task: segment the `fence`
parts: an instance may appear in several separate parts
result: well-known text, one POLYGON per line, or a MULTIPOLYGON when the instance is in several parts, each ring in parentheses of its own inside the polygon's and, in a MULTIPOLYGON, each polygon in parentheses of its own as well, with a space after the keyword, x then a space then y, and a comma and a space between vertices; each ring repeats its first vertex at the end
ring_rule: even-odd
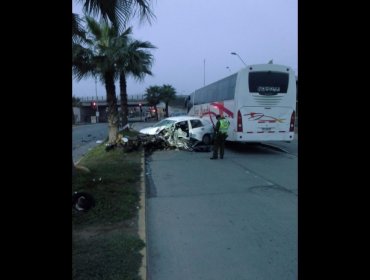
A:
MULTIPOLYGON (((106 101, 106 96, 92 96, 90 97, 75 97, 78 98, 81 102, 92 101, 106 101)), ((145 95, 143 94, 139 95, 127 95, 128 101, 133 100, 145 100, 145 95)), ((120 101, 120 95, 117 95, 117 100, 120 101)))

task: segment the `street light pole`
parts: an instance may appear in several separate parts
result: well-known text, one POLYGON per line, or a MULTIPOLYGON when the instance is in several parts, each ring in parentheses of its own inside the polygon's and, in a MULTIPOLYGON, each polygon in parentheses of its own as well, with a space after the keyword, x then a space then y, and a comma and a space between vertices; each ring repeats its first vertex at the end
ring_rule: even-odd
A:
POLYGON ((243 59, 239 56, 240 55, 235 52, 231 52, 231 55, 235 55, 239 57, 239 58, 245 66, 247 66, 245 62, 244 63, 243 59))

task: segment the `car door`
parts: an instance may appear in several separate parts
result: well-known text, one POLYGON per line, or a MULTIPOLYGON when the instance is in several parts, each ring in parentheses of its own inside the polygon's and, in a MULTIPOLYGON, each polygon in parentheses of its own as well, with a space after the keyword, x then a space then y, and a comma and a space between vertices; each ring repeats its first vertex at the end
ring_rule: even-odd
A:
POLYGON ((202 141, 203 135, 207 133, 203 124, 200 120, 196 119, 192 119, 191 121, 190 119, 190 127, 189 134, 191 138, 194 138, 200 141, 202 141))
POLYGON ((180 121, 175 124, 175 128, 176 130, 181 129, 181 132, 178 133, 178 137, 181 138, 185 139, 189 139, 190 129, 188 120, 183 120, 185 121, 180 121))

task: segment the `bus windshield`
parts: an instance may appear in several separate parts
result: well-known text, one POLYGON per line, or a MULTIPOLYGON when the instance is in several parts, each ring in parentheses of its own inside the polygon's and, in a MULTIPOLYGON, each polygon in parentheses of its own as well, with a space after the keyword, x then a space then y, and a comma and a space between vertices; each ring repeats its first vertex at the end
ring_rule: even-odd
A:
POLYGON ((258 93, 262 95, 272 95, 280 93, 287 93, 288 86, 289 80, 289 74, 285 73, 269 71, 260 71, 256 72, 249 72, 249 91, 253 93, 258 93))

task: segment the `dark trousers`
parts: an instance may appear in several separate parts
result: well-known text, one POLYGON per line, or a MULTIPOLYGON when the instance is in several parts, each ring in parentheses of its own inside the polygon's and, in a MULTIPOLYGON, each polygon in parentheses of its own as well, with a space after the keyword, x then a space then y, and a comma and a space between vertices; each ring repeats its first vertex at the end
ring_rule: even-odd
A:
POLYGON ((223 158, 224 154, 224 151, 225 141, 227 137, 227 135, 225 134, 217 134, 214 139, 213 152, 213 156, 214 158, 218 158, 218 152, 219 150, 220 158, 223 158))

